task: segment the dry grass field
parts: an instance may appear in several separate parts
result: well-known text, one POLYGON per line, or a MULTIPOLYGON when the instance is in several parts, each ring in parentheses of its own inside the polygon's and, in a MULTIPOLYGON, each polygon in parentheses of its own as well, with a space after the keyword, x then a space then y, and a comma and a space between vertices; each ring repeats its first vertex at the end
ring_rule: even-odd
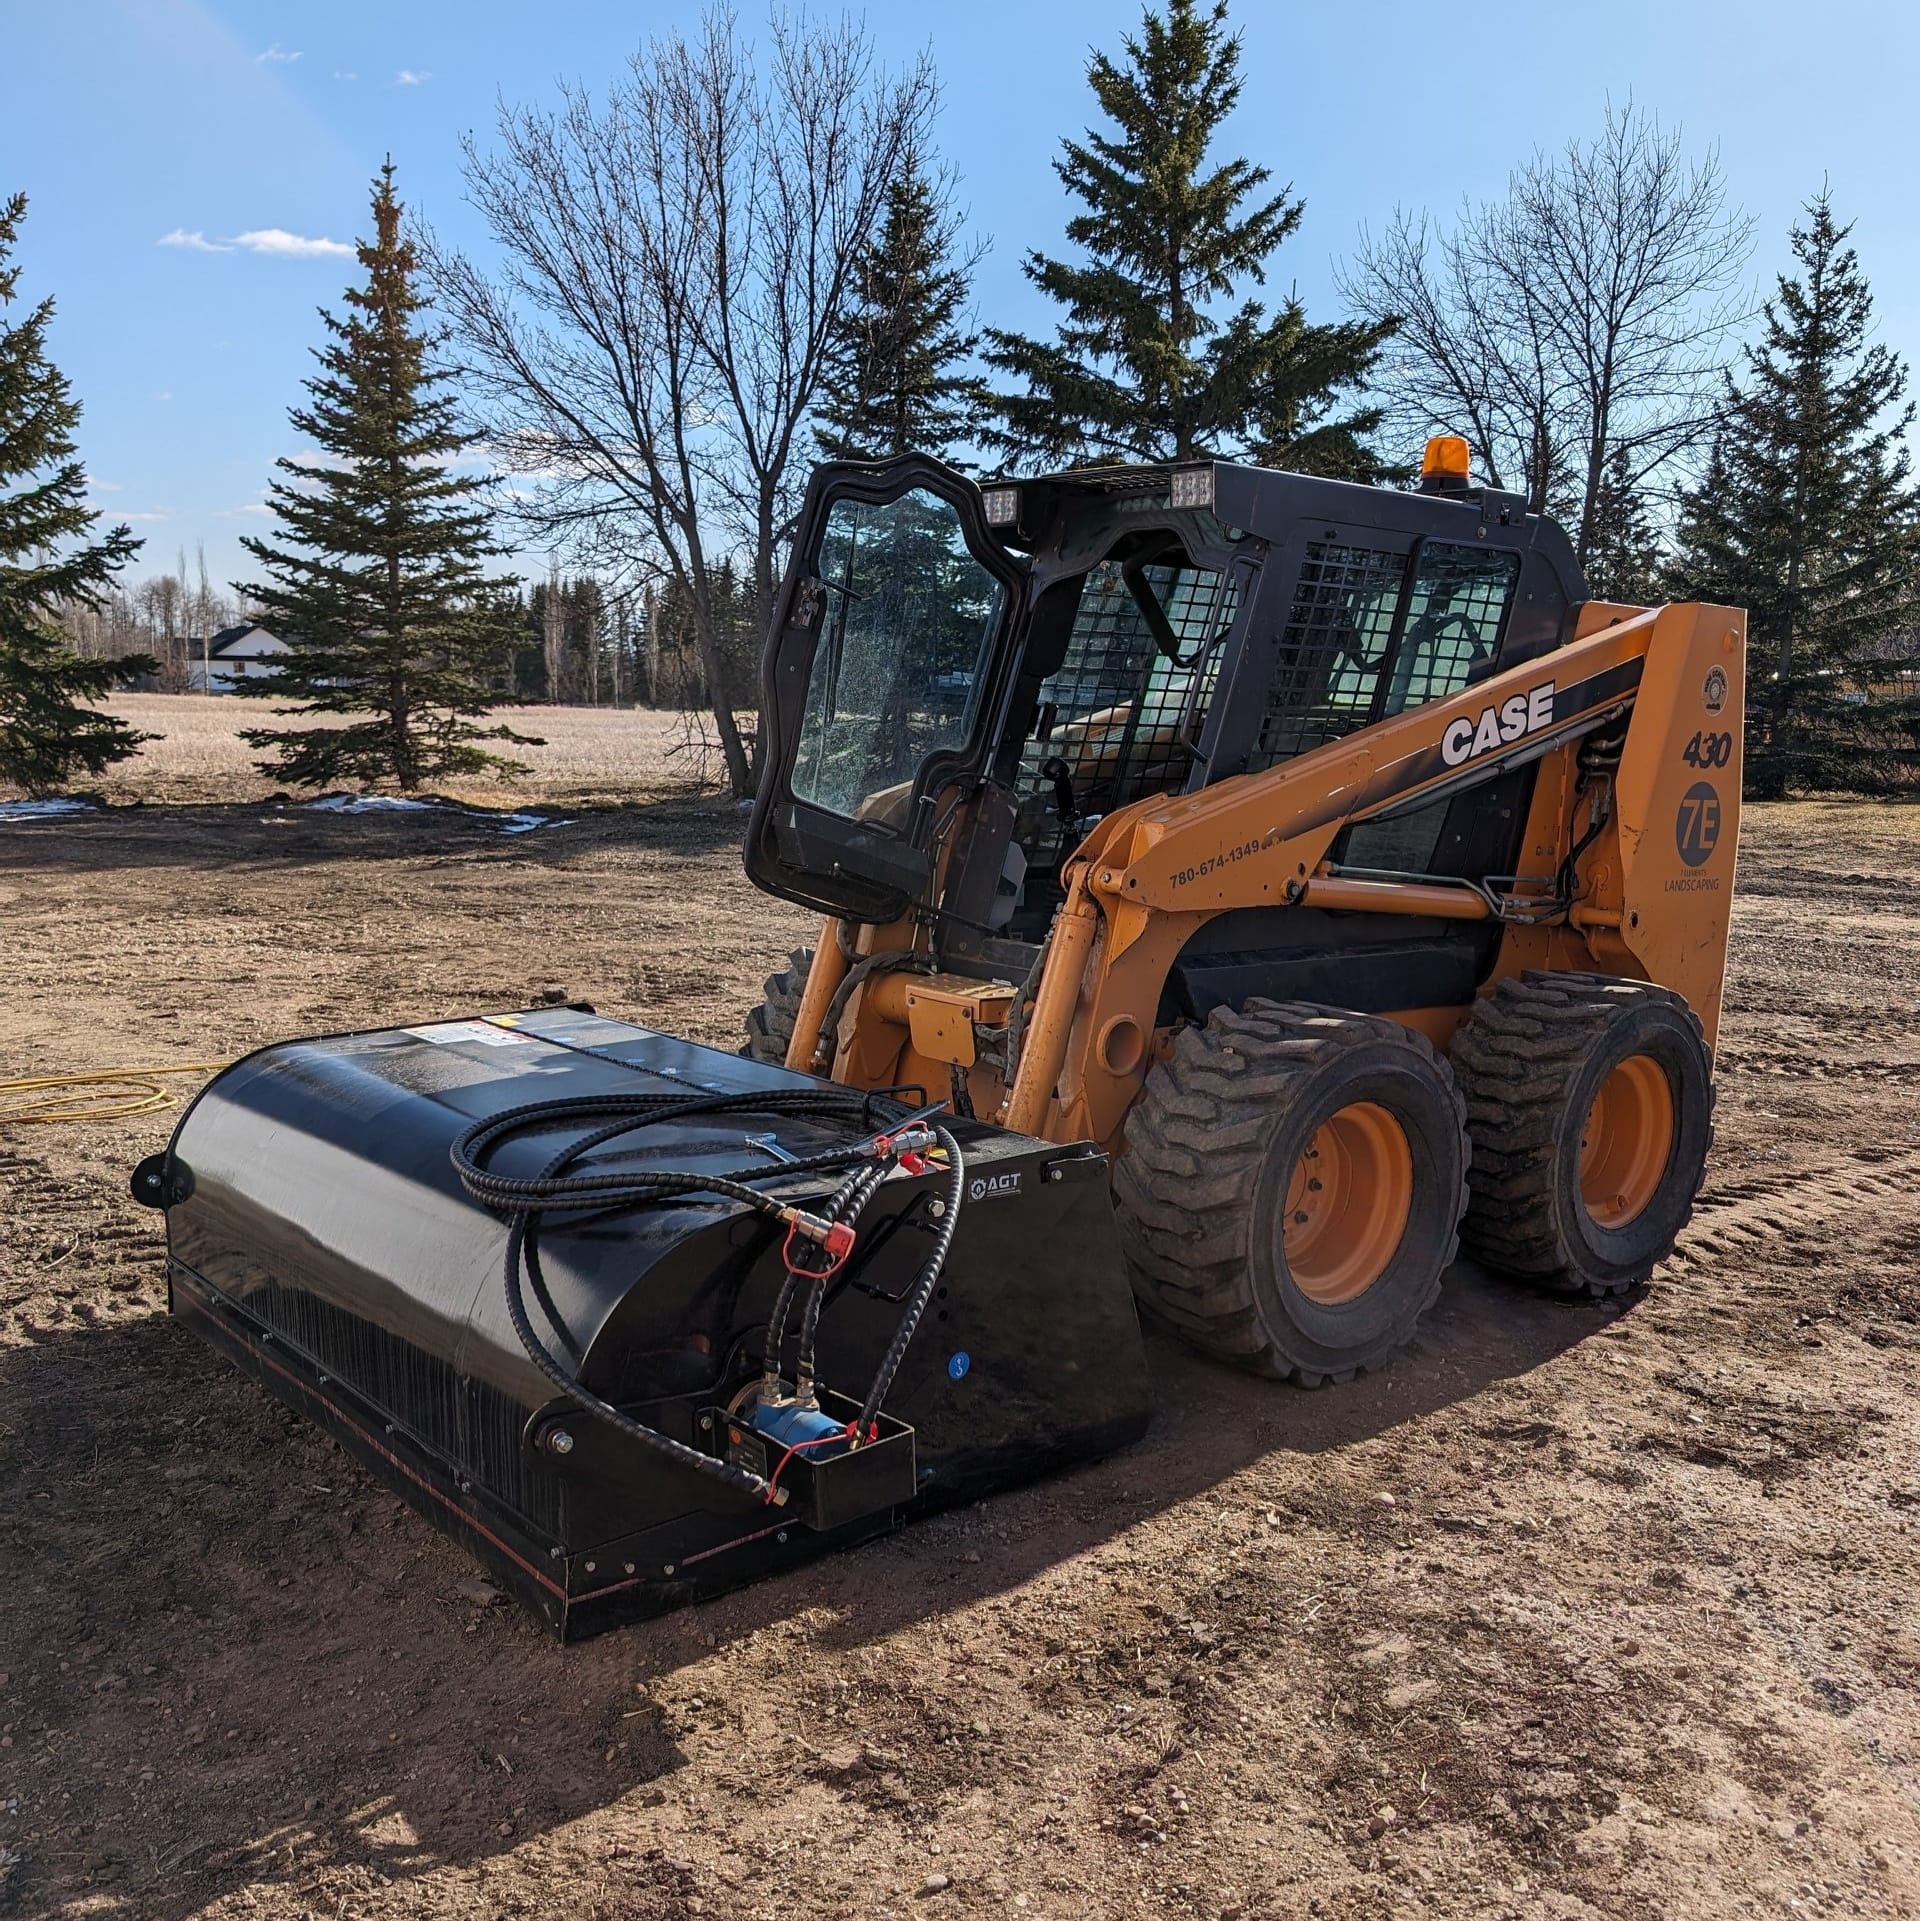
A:
MULTIPOLYGON (((492 718, 545 743, 524 747, 501 744, 494 750, 523 764, 526 772, 466 781, 447 791, 478 806, 621 804, 657 798, 697 786, 706 769, 689 716, 643 709, 521 707, 501 710, 492 718)), ((135 694, 116 697, 106 708, 152 737, 139 756, 111 770, 97 785, 114 802, 207 803, 259 798, 285 791, 256 770, 257 753, 240 738, 241 728, 289 725, 274 714, 272 703, 217 696, 135 694)))
MULTIPOLYGON (((0 1913, 43 1921, 687 1921, 903 1921, 957 1914, 1034 1921, 1444 1921, 1920 1916, 1920 809, 1800 804, 1749 813, 1710 1183, 1680 1253, 1643 1296, 1608 1308, 1566 1305, 1456 1266, 1414 1350, 1381 1375, 1315 1395, 1245 1379, 1150 1336, 1159 1417, 1127 1454, 682 1614, 562 1650, 496 1595, 449 1544, 166 1318, 159 1222, 129 1201, 126 1170, 164 1141, 168 1117, 0 1133, 0 1913)), ((626 714, 540 716, 555 758, 500 799, 561 801, 576 823, 511 839, 460 813, 342 817, 268 808, 205 702, 140 703, 169 744, 110 789, 148 805, 0 828, 0 1075, 222 1057, 265 1037, 518 1005, 559 984, 610 1012, 721 1044, 807 919, 746 887, 731 804, 674 788, 658 722, 626 714)))

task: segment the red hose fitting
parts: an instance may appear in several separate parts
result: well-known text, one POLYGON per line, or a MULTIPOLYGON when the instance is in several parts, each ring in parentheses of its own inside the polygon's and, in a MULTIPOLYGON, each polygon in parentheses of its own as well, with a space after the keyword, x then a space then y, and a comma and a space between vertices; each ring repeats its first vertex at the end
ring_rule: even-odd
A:
POLYGON ((781 1217, 789 1225, 790 1235, 796 1234, 822 1248, 836 1267, 848 1257, 855 1244, 855 1229, 848 1223, 830 1223, 801 1209, 788 1207, 780 1210, 781 1217))
POLYGON ((931 1129, 923 1123, 911 1122, 891 1133, 874 1136, 867 1151, 870 1158, 881 1159, 917 1154, 932 1146, 935 1138, 931 1129))

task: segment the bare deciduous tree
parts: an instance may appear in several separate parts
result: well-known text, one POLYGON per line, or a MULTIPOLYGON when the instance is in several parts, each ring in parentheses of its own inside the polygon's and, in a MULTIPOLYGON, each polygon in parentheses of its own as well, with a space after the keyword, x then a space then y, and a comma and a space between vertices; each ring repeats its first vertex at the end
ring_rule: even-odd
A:
POLYGON ((502 107, 493 152, 467 143, 467 188, 501 250, 496 274, 451 250, 431 248, 432 273, 481 424, 502 466, 538 480, 520 508, 532 532, 609 572, 671 583, 692 620, 730 783, 736 794, 750 792, 757 768, 734 712, 758 697, 727 671, 716 614, 715 578, 723 560, 740 557, 764 629, 804 479, 797 457, 853 262, 878 221, 887 184, 905 152, 926 134, 936 91, 928 64, 885 75, 857 25, 774 22, 763 62, 738 38, 731 13, 710 11, 695 42, 669 35, 646 46, 603 99, 566 86, 558 110, 502 107))
POLYGON ((75 651, 88 658, 116 658, 135 653, 151 654, 156 660, 155 682, 163 692, 183 692, 195 685, 194 669, 200 669, 199 686, 206 687, 205 661, 212 634, 243 617, 239 603, 213 589, 202 550, 198 550, 195 577, 190 581, 182 552, 177 573, 150 577, 130 587, 120 585, 96 604, 71 602, 58 609, 59 619, 75 651))
POLYGON ((1751 222, 1729 209, 1717 156, 1688 160, 1681 139, 1629 104, 1609 111, 1600 136, 1555 155, 1539 153, 1513 176, 1505 201, 1464 206, 1453 230, 1440 234, 1426 215, 1399 211, 1379 239, 1366 234, 1342 290, 1368 316, 1399 318, 1376 377, 1410 439, 1433 428, 1467 432, 1497 485, 1523 492, 1536 512, 1553 506, 1571 520, 1584 559, 1611 465, 1621 462, 1634 488, 1655 484, 1700 443, 1713 415, 1731 333, 1747 312, 1741 272, 1750 244, 1751 222))

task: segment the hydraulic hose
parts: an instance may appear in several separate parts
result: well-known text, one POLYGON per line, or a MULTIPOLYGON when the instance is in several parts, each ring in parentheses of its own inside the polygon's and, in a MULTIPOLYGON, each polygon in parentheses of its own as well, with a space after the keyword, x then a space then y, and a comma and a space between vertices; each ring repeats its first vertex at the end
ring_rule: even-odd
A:
POLYGON ((519 1282, 521 1253, 532 1215, 522 1212, 515 1216, 508 1237, 506 1300, 510 1321, 529 1359, 543 1375, 565 1395, 593 1412, 603 1421, 651 1451, 750 1496, 766 1498, 770 1491, 766 1479, 723 1459, 706 1454, 636 1420, 587 1389, 556 1362, 531 1325, 519 1282))
MULTIPOLYGON (((802 1317, 794 1381, 796 1398, 805 1405, 814 1399, 816 1369, 815 1354, 818 1325, 828 1284, 839 1263, 829 1265, 815 1261, 818 1268, 808 1291, 802 1317)), ((828 1221, 856 1223, 868 1202, 886 1177, 888 1164, 875 1161, 856 1168, 820 1211, 828 1221)))
POLYGON ((530 1282, 558 1328, 539 1262, 538 1228, 546 1211, 609 1213, 701 1195, 734 1201, 788 1227, 787 1273, 768 1326, 767 1368, 776 1384, 791 1302, 803 1278, 812 1280, 802 1318, 799 1375, 812 1384, 814 1343, 827 1282, 849 1256, 859 1216, 903 1151, 895 1136, 918 1128, 921 1143, 931 1134, 949 1158, 949 1191, 935 1247, 910 1290, 905 1311, 863 1406, 857 1433, 867 1436, 918 1325, 951 1245, 964 1179, 958 1145, 946 1130, 917 1117, 913 1109, 880 1094, 811 1087, 733 1095, 617 1094, 528 1103, 475 1124, 454 1143, 450 1158, 467 1193, 510 1218, 504 1265, 504 1291, 510 1322, 531 1363, 562 1393, 647 1449, 744 1494, 775 1502, 786 1497, 767 1478, 695 1449, 631 1417, 584 1386, 548 1349, 528 1315, 523 1283, 530 1282), (588 1173, 569 1172, 584 1156, 618 1137, 660 1121, 710 1117, 735 1112, 823 1120, 857 1128, 861 1138, 809 1158, 714 1174, 658 1169, 588 1173), (593 1122, 531 1176, 505 1175, 485 1165, 488 1154, 513 1135, 593 1122), (839 1170, 843 1177, 827 1200, 809 1211, 762 1193, 754 1182, 839 1170))
POLYGON ((948 1191, 934 1248, 921 1269, 892 1342, 876 1374, 859 1417, 859 1431, 868 1434, 936 1287, 951 1246, 965 1190, 965 1167, 959 1144, 946 1129, 935 1124, 932 1130, 948 1161, 948 1191))
MULTIPOLYGON (((769 1320, 763 1366, 764 1390, 770 1397, 778 1391, 787 1324, 793 1298, 803 1281, 814 1280, 808 1294, 810 1304, 843 1262, 821 1255, 817 1266, 810 1264, 807 1250, 797 1248, 786 1262, 786 1274, 769 1320)), ((886 1159, 855 1167, 828 1198, 813 1211, 829 1226, 856 1223, 873 1189, 879 1185, 891 1163, 886 1159)), ((801 1376, 811 1377, 810 1359, 804 1348, 796 1369, 796 1392, 803 1401, 809 1396, 800 1386, 801 1376)))

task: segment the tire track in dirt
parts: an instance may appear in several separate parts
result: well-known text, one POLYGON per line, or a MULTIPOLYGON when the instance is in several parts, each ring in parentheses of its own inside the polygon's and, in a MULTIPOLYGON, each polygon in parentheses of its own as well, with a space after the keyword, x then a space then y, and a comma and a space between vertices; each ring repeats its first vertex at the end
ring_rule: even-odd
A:
POLYGON ((22 1253, 33 1243, 46 1221, 58 1219, 65 1226, 76 1203, 84 1197, 78 1184, 55 1175, 45 1161, 0 1146, 0 1189, 7 1196, 4 1228, 0 1230, 0 1250, 14 1244, 22 1253))
POLYGON ((1696 1202, 1693 1221, 1679 1238, 1673 1262, 1676 1267, 1691 1267, 1716 1258, 1747 1254, 1773 1240, 1807 1228, 1833 1225, 1868 1203, 1908 1203, 1920 1178, 1920 1149, 1869 1162, 1840 1154, 1816 1167, 1747 1178, 1703 1194, 1696 1202))

